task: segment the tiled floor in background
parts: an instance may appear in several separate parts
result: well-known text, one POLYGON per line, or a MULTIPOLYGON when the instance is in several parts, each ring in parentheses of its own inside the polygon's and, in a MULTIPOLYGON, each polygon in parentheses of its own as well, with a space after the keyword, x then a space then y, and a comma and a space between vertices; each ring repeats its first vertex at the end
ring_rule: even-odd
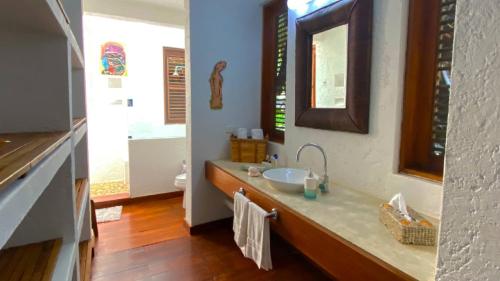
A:
POLYGON ((90 193, 91 198, 102 196, 127 193, 129 192, 129 186, 125 183, 121 181, 117 181, 115 182, 97 183, 91 184, 90 193))
POLYGON ((233 235, 231 224, 205 231, 201 234, 191 236, 183 225, 184 211, 182 207, 182 198, 158 200, 131 204, 124 207, 121 221, 99 224, 99 237, 96 244, 92 275, 92 281, 146 281, 222 280, 268 280, 285 281, 303 280, 320 281, 329 279, 299 253, 277 236, 272 236, 272 253, 274 270, 268 272, 258 269, 253 261, 243 257, 240 250, 233 241, 233 235))

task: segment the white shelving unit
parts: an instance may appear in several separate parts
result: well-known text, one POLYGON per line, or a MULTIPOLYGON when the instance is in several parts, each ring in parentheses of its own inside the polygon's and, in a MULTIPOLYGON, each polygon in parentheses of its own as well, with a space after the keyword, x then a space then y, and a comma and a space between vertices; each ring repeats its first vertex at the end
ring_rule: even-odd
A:
POLYGON ((0 274, 0 280, 10 280, 14 274, 30 277, 36 265, 51 280, 88 280, 88 275, 80 272, 80 264, 90 269, 88 241, 92 239, 90 212, 87 135, 82 25, 82 0, 4 0, 0 11, 0 98, 0 252, 0 263, 12 253, 29 255, 35 264, 19 271, 20 262, 15 259, 7 259, 11 266, 4 268, 0 274), (38 261, 32 258, 35 254, 39 257, 38 261), (10 272, 8 268, 18 268, 10 272), (80 261, 83 256, 86 261, 80 261))

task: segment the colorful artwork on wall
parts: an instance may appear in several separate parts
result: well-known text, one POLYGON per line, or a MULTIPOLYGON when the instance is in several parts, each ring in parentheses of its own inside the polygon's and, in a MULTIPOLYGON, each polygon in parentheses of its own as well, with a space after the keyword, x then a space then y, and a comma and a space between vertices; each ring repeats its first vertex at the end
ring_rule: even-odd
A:
POLYGON ((101 74, 106 75, 123 76, 127 76, 126 58, 126 54, 123 45, 119 43, 115 42, 105 42, 101 47, 101 74))

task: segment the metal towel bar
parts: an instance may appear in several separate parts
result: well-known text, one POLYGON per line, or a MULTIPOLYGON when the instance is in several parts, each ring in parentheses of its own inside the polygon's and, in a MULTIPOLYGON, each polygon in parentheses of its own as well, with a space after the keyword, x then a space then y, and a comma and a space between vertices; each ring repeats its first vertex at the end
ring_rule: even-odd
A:
MULTIPOLYGON (((243 195, 246 195, 246 192, 242 187, 240 188, 239 189, 237 192, 243 195)), ((236 192, 233 192, 233 196, 234 194, 236 192)))
POLYGON ((278 219, 278 212, 276 208, 273 208, 266 216, 266 218, 270 218, 276 220, 278 219))
MULTIPOLYGON (((278 212, 276 208, 273 208, 266 216, 266 218, 270 218, 276 220, 278 219, 278 212)), ((246 191, 241 187, 237 192, 245 196, 246 195, 246 191)), ((233 196, 234 194, 236 192, 233 192, 233 196)))

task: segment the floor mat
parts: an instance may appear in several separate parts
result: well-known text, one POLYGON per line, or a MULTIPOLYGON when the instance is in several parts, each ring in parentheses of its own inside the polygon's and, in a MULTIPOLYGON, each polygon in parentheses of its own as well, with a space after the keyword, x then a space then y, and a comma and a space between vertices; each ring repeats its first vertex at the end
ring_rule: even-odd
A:
POLYGON ((121 206, 117 206, 113 207, 100 209, 97 209, 96 212, 97 223, 100 223, 113 221, 117 221, 121 219, 121 216, 123 207, 121 206))
POLYGON ((91 198, 102 196, 111 195, 115 194, 128 193, 129 189, 128 185, 121 181, 115 181, 117 182, 113 182, 97 183, 91 184, 90 192, 91 198))

